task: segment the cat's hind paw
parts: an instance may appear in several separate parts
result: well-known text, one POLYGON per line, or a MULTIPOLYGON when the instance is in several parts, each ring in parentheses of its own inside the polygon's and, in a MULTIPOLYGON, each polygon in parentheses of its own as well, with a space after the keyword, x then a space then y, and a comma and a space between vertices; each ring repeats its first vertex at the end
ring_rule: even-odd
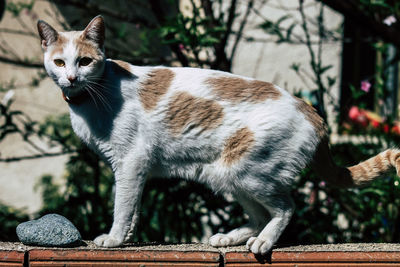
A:
POLYGON ((233 245, 233 238, 225 234, 214 234, 209 240, 209 244, 214 247, 225 247, 231 245, 233 245))
POLYGON ((95 238, 94 242, 97 246, 106 247, 117 247, 122 245, 123 241, 121 241, 113 237, 108 234, 103 234, 95 238))
POLYGON ((266 254, 269 252, 273 245, 273 243, 267 240, 263 240, 258 237, 250 237, 246 244, 247 249, 249 249, 252 253, 257 254, 265 255, 266 254))

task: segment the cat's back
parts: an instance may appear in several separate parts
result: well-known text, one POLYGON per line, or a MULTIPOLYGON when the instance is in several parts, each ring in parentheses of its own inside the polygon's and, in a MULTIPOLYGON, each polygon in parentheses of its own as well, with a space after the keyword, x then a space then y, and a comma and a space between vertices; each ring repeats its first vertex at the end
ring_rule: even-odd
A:
POLYGON ((173 134, 178 135, 186 130, 199 130, 204 133, 219 126, 231 125, 231 128, 248 126, 255 131, 281 131, 289 128, 293 132, 293 124, 300 128, 309 126, 320 136, 324 135, 324 124, 314 110, 303 101, 293 96, 285 90, 271 83, 216 70, 181 67, 166 67, 162 66, 152 67, 135 66, 121 61, 112 61, 132 76, 127 81, 122 91, 124 95, 137 101, 145 116, 151 121, 160 125, 169 125, 173 134), (197 124, 193 123, 197 120, 197 124))
POLYGON ((271 83, 215 70, 192 68, 159 66, 155 67, 142 67, 116 62, 135 77, 128 85, 134 88, 133 93, 129 87, 127 94, 138 100, 144 115, 152 122, 161 126, 167 126, 169 133, 175 136, 191 133, 198 136, 220 130, 227 132, 240 128, 247 127, 261 134, 291 130, 292 134, 297 129, 310 128, 311 132, 315 131, 317 135, 324 135, 324 124, 312 107, 301 100, 293 96, 285 90, 271 83))
POLYGON ((229 105, 233 106, 244 105, 256 107, 259 104, 265 104, 266 102, 277 101, 282 102, 284 101, 292 103, 294 99, 287 91, 271 83, 257 80, 250 78, 216 70, 182 67, 165 67, 161 66, 153 67, 142 67, 130 65, 130 70, 133 74, 138 76, 137 83, 137 91, 141 102, 145 110, 150 112, 163 105, 165 101, 177 95, 190 95, 198 99, 206 99, 215 101, 223 105, 229 105))

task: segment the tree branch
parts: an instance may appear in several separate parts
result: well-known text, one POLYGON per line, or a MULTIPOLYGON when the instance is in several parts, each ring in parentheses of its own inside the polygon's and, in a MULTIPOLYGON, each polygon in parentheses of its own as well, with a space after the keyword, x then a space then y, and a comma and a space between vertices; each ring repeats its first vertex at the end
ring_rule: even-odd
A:
MULTIPOLYGON (((306 45, 308 49, 311 59, 311 66, 315 75, 315 81, 318 87, 318 100, 319 104, 318 106, 320 113, 321 117, 327 122, 327 115, 325 110, 324 97, 325 89, 321 79, 321 64, 315 54, 313 50, 311 42, 311 38, 307 23, 307 19, 304 10, 303 0, 299 0, 299 10, 302 20, 302 26, 306 39, 306 45)), ((320 49, 323 41, 319 41, 318 48, 320 49)), ((323 12, 323 8, 322 6, 319 12, 323 12)), ((323 13, 321 13, 318 15, 323 16, 323 13)), ((318 33, 321 34, 321 32, 318 33)))
POLYGON ((254 3, 254 0, 249 0, 247 6, 246 12, 243 19, 240 24, 238 32, 237 31, 235 41, 234 43, 229 60, 232 62, 233 59, 238 45, 240 40, 242 36, 243 30, 246 24, 251 11, 254 3))
POLYGON ((38 34, 31 32, 18 30, 6 28, 0 28, 0 32, 5 33, 20 35, 28 36, 33 37, 37 39, 39 39, 39 38, 38 34))
POLYGON ((215 46, 215 53, 216 59, 213 63, 211 67, 213 69, 217 69, 226 71, 230 71, 231 67, 231 63, 227 57, 225 49, 230 35, 232 32, 232 28, 233 24, 236 14, 237 0, 231 0, 231 3, 229 9, 228 18, 226 24, 226 29, 225 33, 222 37, 220 42, 215 46))
POLYGON ((16 162, 24 160, 29 160, 42 158, 47 157, 53 157, 65 155, 70 154, 77 152, 78 151, 67 151, 63 152, 49 153, 44 153, 26 156, 17 157, 1 158, 0 157, 0 162, 8 163, 12 162, 16 162))
POLYGON ((212 8, 212 4, 210 0, 201 0, 202 5, 206 16, 207 18, 208 16, 211 20, 211 25, 216 25, 215 18, 212 8))
POLYGON ((31 68, 44 68, 44 66, 42 62, 30 62, 22 60, 16 59, 12 59, 2 56, 0 56, 0 62, 6 63, 17 66, 31 68))

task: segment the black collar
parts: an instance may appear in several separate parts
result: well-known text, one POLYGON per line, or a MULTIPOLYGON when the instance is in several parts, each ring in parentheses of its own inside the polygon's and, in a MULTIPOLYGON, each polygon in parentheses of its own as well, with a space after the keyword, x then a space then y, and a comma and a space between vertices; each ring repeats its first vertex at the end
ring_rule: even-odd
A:
POLYGON ((67 103, 75 105, 79 105, 85 101, 86 99, 90 97, 90 96, 87 90, 82 90, 78 95, 71 97, 66 96, 63 91, 62 94, 63 98, 67 103))

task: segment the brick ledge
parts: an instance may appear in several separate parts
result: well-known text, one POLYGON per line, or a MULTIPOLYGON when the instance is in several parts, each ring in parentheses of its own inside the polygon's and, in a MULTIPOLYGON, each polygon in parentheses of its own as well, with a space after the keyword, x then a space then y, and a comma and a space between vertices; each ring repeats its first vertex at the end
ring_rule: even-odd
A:
POLYGON ((400 244, 375 243, 371 244, 341 244, 297 246, 273 249, 272 253, 262 258, 250 253, 242 246, 217 249, 204 244, 179 244, 175 245, 133 244, 118 248, 98 248, 91 242, 86 242, 87 246, 83 246, 75 248, 49 248, 25 246, 19 243, 0 242, 0 266, 133 266, 233 266, 259 266, 263 264, 275 266, 400 266, 400 244))

